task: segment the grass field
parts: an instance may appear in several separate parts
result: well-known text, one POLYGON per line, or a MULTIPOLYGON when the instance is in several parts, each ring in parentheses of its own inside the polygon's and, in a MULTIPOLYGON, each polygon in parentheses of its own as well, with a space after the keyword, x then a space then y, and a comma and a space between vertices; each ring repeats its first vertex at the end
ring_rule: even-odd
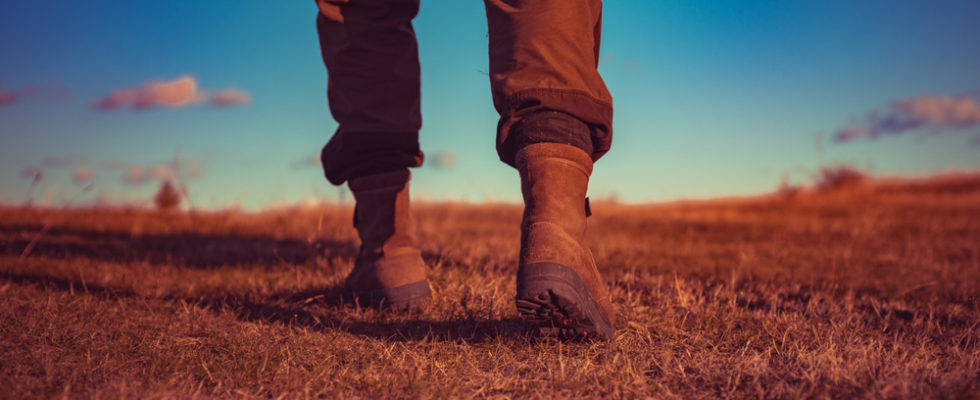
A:
POLYGON ((610 342, 567 342, 536 338, 518 318, 513 301, 521 208, 507 205, 421 204, 414 210, 435 299, 430 310, 415 316, 357 309, 340 301, 337 286, 351 267, 356 248, 350 208, 328 207, 245 213, 186 213, 112 209, 66 210, 0 207, 0 397, 209 398, 393 397, 400 398, 486 397, 738 398, 980 398, 980 176, 963 176, 910 182, 868 183, 823 193, 807 192, 756 198, 639 206, 594 203, 589 240, 620 314, 616 339, 610 342))

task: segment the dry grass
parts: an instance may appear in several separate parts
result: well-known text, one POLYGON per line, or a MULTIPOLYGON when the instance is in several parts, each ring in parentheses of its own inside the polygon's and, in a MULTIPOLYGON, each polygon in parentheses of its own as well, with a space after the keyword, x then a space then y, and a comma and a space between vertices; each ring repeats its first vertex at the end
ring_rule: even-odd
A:
POLYGON ((356 244, 348 209, 301 209, 254 214, 194 214, 123 210, 0 209, 0 397, 212 398, 217 397, 416 397, 897 398, 980 398, 980 178, 968 176, 942 180, 864 185, 844 191, 796 194, 790 199, 780 197, 642 206, 594 204, 590 240, 622 316, 613 342, 566 343, 533 337, 518 318, 512 301, 520 208, 511 206, 433 204, 416 206, 419 233, 436 298, 431 310, 417 316, 354 309, 337 301, 337 285, 350 267, 356 244))

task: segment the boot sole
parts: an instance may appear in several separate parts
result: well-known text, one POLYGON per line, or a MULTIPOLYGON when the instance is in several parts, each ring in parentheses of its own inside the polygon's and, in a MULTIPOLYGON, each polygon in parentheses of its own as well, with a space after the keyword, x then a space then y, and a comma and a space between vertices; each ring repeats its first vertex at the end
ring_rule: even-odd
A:
POLYGON ((420 310, 426 307, 431 299, 431 291, 427 280, 422 280, 417 282, 392 288, 387 288, 365 291, 354 291, 350 292, 359 305, 382 309, 389 309, 401 311, 420 310))
POLYGON ((568 338, 590 337, 611 340, 614 336, 614 329, 599 304, 592 298, 580 276, 571 268, 555 263, 533 263, 521 268, 518 278, 518 288, 516 302, 519 313, 527 320, 537 325, 540 333, 544 335, 568 338))

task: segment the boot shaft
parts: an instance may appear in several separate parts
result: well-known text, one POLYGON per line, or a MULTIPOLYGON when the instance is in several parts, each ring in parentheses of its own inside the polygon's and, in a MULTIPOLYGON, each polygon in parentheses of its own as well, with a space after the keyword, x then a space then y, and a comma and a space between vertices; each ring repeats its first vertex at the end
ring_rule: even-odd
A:
POLYGON ((587 226, 586 219, 586 196, 593 165, 591 158, 583 151, 573 146, 557 144, 543 143, 526 146, 516 156, 516 164, 520 173, 522 185, 522 193, 525 205, 522 223, 523 232, 532 224, 545 222, 559 225, 568 234, 581 244, 584 240, 587 226))
POLYGON ((414 246, 415 242, 412 220, 410 212, 409 189, 410 173, 406 170, 392 172, 350 179, 348 183, 356 202, 354 217, 354 225, 362 242, 361 253, 381 255, 388 249, 414 246))

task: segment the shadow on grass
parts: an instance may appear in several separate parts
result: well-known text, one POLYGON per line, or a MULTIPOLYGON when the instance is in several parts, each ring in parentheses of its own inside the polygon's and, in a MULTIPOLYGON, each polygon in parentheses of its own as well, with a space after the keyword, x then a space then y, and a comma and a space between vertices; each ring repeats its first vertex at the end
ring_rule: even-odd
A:
MULTIPOLYGON (((127 233, 58 228, 46 229, 39 225, 9 225, 0 227, 0 250, 11 256, 26 254, 65 259, 79 257, 110 262, 146 262, 152 264, 166 264, 184 267, 204 269, 227 265, 241 266, 278 264, 299 265, 311 265, 318 257, 337 258, 351 262, 356 258, 358 247, 354 242, 321 239, 310 242, 294 239, 277 239, 272 237, 253 235, 215 235, 186 233, 176 234, 152 234, 134 235, 127 233)), ((423 259, 428 263, 460 267, 462 263, 432 252, 423 252, 423 259)))
POLYGON ((241 322, 264 322, 304 328, 320 332, 341 331, 389 341, 442 341, 476 343, 498 339, 511 340, 526 339, 533 336, 534 328, 521 319, 513 318, 486 319, 475 317, 468 317, 443 320, 422 320, 423 314, 387 314, 374 310, 363 311, 370 313, 377 313, 375 318, 389 320, 375 321, 358 320, 356 316, 362 312, 346 299, 338 286, 314 288, 290 294, 281 293, 262 299, 238 295, 217 295, 198 297, 171 295, 158 298, 142 295, 126 288, 118 288, 85 282, 81 279, 75 279, 7 272, 0 272, 0 279, 20 285, 37 285, 44 288, 70 292, 80 292, 111 299, 160 300, 174 302, 183 301, 197 305, 216 314, 232 313, 241 322))
POLYGON ((261 321, 303 327, 322 332, 342 330, 352 334, 393 341, 443 341, 477 343, 500 339, 527 338, 534 329, 521 319, 513 318, 484 319, 476 317, 453 318, 446 320, 426 320, 423 313, 415 315, 392 313, 386 316, 384 312, 372 310, 367 312, 379 314, 376 318, 394 317, 389 320, 375 321, 359 320, 351 316, 359 312, 354 304, 344 301, 339 293, 339 288, 331 288, 332 293, 308 304, 272 303, 225 296, 202 299, 199 304, 208 309, 220 312, 232 311, 239 320, 251 322, 261 321), (311 310, 324 310, 324 312, 316 312, 311 310))
POLYGON ((352 242, 324 240, 310 242, 294 239, 278 239, 266 236, 244 235, 216 235, 185 233, 177 234, 150 234, 136 235, 120 232, 104 232, 76 229, 55 228, 46 230, 38 225, 0 226, 0 236, 7 239, 0 244, 8 255, 21 255, 29 248, 28 255, 38 255, 56 258, 68 258, 81 257, 112 262, 147 262, 153 264, 167 264, 197 268, 210 268, 223 265, 264 265, 282 263, 297 265, 309 264, 318 256, 337 257, 344 259, 354 259, 358 248, 352 242))

